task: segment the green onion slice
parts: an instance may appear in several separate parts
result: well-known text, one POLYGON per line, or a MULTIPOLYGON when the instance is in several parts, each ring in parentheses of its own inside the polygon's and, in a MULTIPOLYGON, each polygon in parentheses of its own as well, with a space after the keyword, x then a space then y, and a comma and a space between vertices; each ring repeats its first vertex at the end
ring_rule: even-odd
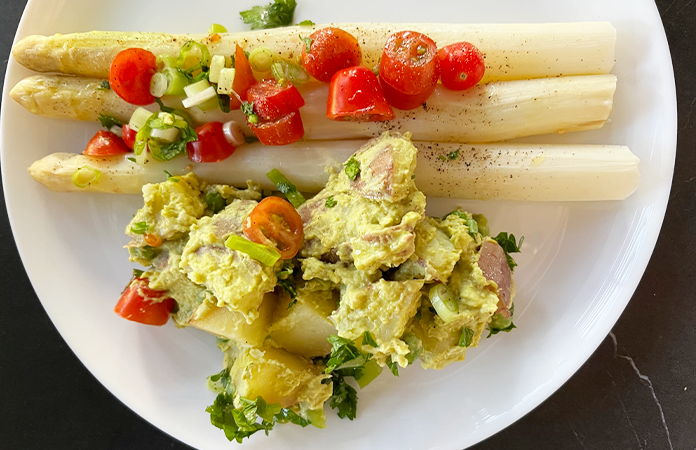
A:
POLYGON ((187 41, 184 45, 177 59, 176 66, 181 69, 190 74, 198 70, 202 70, 204 66, 208 66, 210 62, 211 56, 207 46, 194 41, 187 41))
POLYGON ((246 254, 265 265, 272 266, 279 260, 281 256, 279 251, 274 248, 247 240, 241 236, 235 234, 231 234, 225 243, 225 246, 229 248, 246 254))
POLYGON ((454 292, 446 284, 436 284, 429 290, 429 298, 432 305, 435 309, 438 315, 446 324, 456 319, 458 312, 458 305, 456 301, 454 292))
POLYGON ((272 54, 271 50, 265 47, 260 47, 253 50, 250 54, 248 58, 249 63, 251 67, 254 71, 262 72, 266 72, 270 71, 274 61, 273 52, 272 54))
POLYGON ((89 186, 94 183, 98 182, 101 176, 101 171, 95 168, 88 165, 86 165, 79 168, 74 172, 72 176, 72 180, 74 185, 80 188, 84 188, 89 186))
POLYGON ((276 169, 274 169, 267 173, 267 177, 276 185, 279 191, 285 195, 290 203, 296 208, 297 208, 307 201, 302 194, 297 190, 296 186, 289 181, 281 172, 276 169))
POLYGON ((360 376, 356 380, 360 388, 364 388, 378 376, 382 373, 382 367, 379 366, 375 360, 369 360, 365 365, 360 376))

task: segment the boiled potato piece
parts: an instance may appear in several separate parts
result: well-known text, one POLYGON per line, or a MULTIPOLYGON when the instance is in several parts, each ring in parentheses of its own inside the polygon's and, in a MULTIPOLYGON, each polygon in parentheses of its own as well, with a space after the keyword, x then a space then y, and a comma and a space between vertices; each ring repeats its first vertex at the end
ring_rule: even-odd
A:
POLYGON ((328 318, 336 307, 336 301, 332 291, 321 291, 313 292, 300 289, 296 298, 296 303, 288 309, 290 298, 286 296, 282 298, 276 311, 275 318, 270 330, 270 336, 279 346, 286 350, 309 358, 329 354, 332 348, 327 339, 332 334, 337 334, 336 328, 328 318))
POLYGON ((226 307, 220 307, 204 303, 198 307, 189 321, 189 325, 215 335, 232 340, 240 347, 260 347, 268 334, 268 330, 278 298, 272 293, 266 293, 258 311, 258 316, 251 324, 247 323, 245 315, 240 312, 232 310, 226 307))

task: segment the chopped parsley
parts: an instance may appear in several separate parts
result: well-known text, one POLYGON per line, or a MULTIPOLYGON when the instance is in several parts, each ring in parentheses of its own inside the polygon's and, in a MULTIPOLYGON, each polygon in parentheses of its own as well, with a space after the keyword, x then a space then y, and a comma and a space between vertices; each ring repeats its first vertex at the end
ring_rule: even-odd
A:
POLYGON ((459 341, 457 345, 460 347, 469 347, 472 345, 474 334, 474 330, 466 327, 462 329, 462 333, 459 341))
POLYGON ((254 111, 253 106, 253 102, 242 102, 241 107, 242 112, 244 113, 247 118, 248 122, 252 124, 255 124, 259 122, 259 118, 258 116, 254 111))
POLYGON ((398 377, 399 376, 398 365, 395 361, 392 360, 391 355, 386 362, 386 363, 393 375, 398 377))
POLYGON ((115 126, 121 127, 126 123, 114 117, 100 113, 98 119, 102 126, 108 130, 115 126))
POLYGON ((510 267, 511 271, 518 265, 510 255, 510 253, 519 253, 524 240, 524 236, 520 237, 518 244, 514 235, 506 232, 500 232, 497 236, 493 238, 503 249, 505 253, 509 267, 510 267))
POLYGON ((101 86, 96 89, 98 90, 102 90, 104 91, 111 90, 110 84, 108 80, 102 80, 100 85, 101 86))
POLYGON ((335 200, 333 196, 329 196, 326 200, 325 205, 327 208, 332 208, 337 205, 337 201, 335 200))
POLYGON ((133 269, 133 277, 137 278, 141 278, 145 271, 137 269, 133 269))
POLYGON ((362 345, 368 345, 377 349, 378 345, 369 331, 365 331, 363 334, 362 345))
POLYGON ((329 403, 332 408, 337 410, 338 417, 351 419, 352 420, 356 417, 357 409, 357 391, 345 381, 346 377, 360 378, 364 370, 372 355, 368 353, 364 353, 360 351, 352 340, 346 339, 332 334, 328 339, 332 345, 332 349, 326 364, 327 368, 324 372, 332 375, 330 382, 333 383, 333 393, 329 403))
POLYGON ((255 6, 248 10, 239 12, 243 23, 251 25, 251 30, 275 28, 289 25, 293 22, 293 17, 296 6, 296 0, 274 0, 266 6, 255 6))
POLYGON ((314 40, 308 37, 302 37, 300 34, 299 36, 300 40, 302 40, 305 45, 306 54, 310 54, 310 48, 313 41, 314 40))
POLYGON ((226 205, 226 201, 222 195, 218 192, 214 190, 210 190, 205 193, 205 199, 208 209, 210 209, 213 214, 215 214, 224 209, 226 205))
POLYGON ((359 175, 361 170, 360 165, 352 156, 348 161, 345 166, 345 172, 348 177, 351 181, 355 181, 359 175))
POLYGON ((296 25, 303 26, 312 26, 316 25, 313 21, 309 20, 304 20, 300 22, 296 25))
POLYGON ((290 262, 285 262, 281 270, 276 273, 277 281, 277 285, 283 289, 289 295, 291 300, 288 305, 286 309, 289 309, 296 304, 297 300, 297 289, 295 284, 296 282, 293 275, 294 271, 294 265, 290 262))

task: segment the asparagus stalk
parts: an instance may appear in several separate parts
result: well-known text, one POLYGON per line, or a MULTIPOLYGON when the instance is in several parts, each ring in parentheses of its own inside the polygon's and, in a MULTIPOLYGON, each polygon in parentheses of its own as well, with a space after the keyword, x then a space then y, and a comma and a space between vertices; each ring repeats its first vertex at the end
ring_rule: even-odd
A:
MULTIPOLYGON (((584 23, 526 24, 393 24, 383 23, 331 24, 354 35, 360 43, 363 51, 363 65, 371 68, 378 63, 386 38, 397 30, 419 31, 431 37, 440 47, 459 41, 470 41, 483 52, 486 58, 486 74, 482 82, 574 75, 610 73, 614 63, 615 30, 608 22, 590 22, 584 23)), ((299 61, 303 42, 299 39, 328 24, 309 27, 302 26, 216 35, 174 35, 162 33, 94 32, 47 36, 28 36, 18 42, 13 49, 14 58, 27 68, 42 72, 59 72, 90 77, 106 77, 112 60, 119 51, 132 47, 146 48, 156 55, 177 55, 185 41, 192 40, 208 45, 212 54, 233 55, 236 43, 248 51, 265 46, 281 59, 299 61)))
MULTIPOLYGON (((491 144, 482 146, 413 141, 419 150, 416 174, 416 184, 428 196, 484 200, 564 201, 623 200, 635 190, 640 179, 638 168, 639 161, 626 146, 578 145, 491 144)), ((315 193, 322 189, 328 180, 327 167, 341 171, 342 163, 364 142, 360 141, 339 141, 335 142, 313 141, 278 147, 266 147, 256 144, 242 146, 224 162, 197 165, 181 157, 165 163, 151 163, 144 166, 133 163, 123 156, 105 157, 90 157, 79 154, 61 153, 52 154, 34 163, 29 169, 32 176, 51 190, 66 192, 140 193, 144 184, 166 180, 165 170, 174 175, 180 175, 192 170, 210 182, 244 186, 249 179, 257 181, 266 189, 276 188, 264 175, 276 167, 303 192, 315 193), (77 187, 71 179, 75 171, 85 165, 100 171, 99 181, 82 188, 77 187)))
MULTIPOLYGON (((307 140, 352 139, 375 137, 388 130, 411 132, 415 140, 446 142, 493 142, 525 136, 586 130, 600 128, 611 112, 616 79, 613 74, 496 82, 477 86, 465 91, 451 91, 439 85, 424 107, 409 111, 395 111, 396 119, 386 122, 339 122, 328 120, 325 115, 328 90, 325 84, 311 83, 300 88, 307 104, 301 110, 307 140)), ((101 112, 127 122, 135 107, 126 103, 111 91, 100 90, 101 80, 62 76, 40 75, 27 78, 15 86, 9 95, 31 112, 45 116, 84 120, 96 120, 101 112)), ((246 122, 240 110, 225 114, 218 110, 204 112, 192 107, 189 112, 198 122, 235 120, 241 123, 246 122)), ((176 97, 164 101, 172 106, 180 101, 176 97)))

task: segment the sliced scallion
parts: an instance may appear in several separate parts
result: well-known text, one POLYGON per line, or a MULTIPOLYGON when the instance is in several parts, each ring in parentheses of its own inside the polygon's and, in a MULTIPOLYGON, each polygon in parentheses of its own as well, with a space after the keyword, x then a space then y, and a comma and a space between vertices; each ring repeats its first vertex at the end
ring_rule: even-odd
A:
POLYGON ((168 88, 168 79, 166 75, 160 72, 156 72, 153 76, 151 80, 150 87, 150 94, 155 97, 161 97, 167 92, 168 88))
POLYGON ((273 54, 269 48, 263 47, 259 47, 250 52, 248 60, 252 70, 259 72, 267 72, 271 70, 271 67, 274 62, 273 54))
POLYGON ((223 68, 220 72, 218 81, 217 92, 218 94, 229 95, 233 95, 233 84, 236 72, 235 68, 223 68))
POLYGON ((187 41, 182 48, 176 62, 176 66, 190 74, 192 74, 196 71, 208 66, 210 62, 210 53, 206 45, 193 41, 187 41))
POLYGON ((365 365, 359 378, 355 379, 360 387, 360 388, 364 388, 378 376, 382 373, 382 367, 379 366, 375 360, 369 360, 365 365))
POLYGON ((275 184, 280 192, 284 194, 290 203, 296 208, 297 208, 307 201, 302 194, 298 191, 296 186, 289 181, 281 172, 276 169, 274 169, 267 173, 267 177, 275 184))
POLYGON ((166 76, 167 80, 167 89, 165 93, 166 95, 181 96, 185 96, 184 87, 189 84, 189 80, 180 70, 173 67, 165 67, 162 72, 166 76))
POLYGON ((89 186, 95 183, 99 180, 101 176, 101 172, 97 169, 88 165, 86 165, 79 168, 74 172, 72 176, 72 180, 74 185, 80 188, 84 188, 89 186))
POLYGON ((455 298, 454 292, 446 284, 436 284, 429 290, 429 298, 432 305, 438 315, 446 324, 456 319, 458 312, 458 304, 455 298))
POLYGON ((232 234, 225 242, 225 246, 229 248, 246 254, 265 265, 272 266, 279 260, 281 256, 279 251, 274 248, 261 244, 250 241, 236 234, 232 234))
POLYGON ((152 116, 153 112, 139 106, 133 113, 130 119, 129 123, 129 127, 136 132, 140 131, 143 126, 145 126, 150 117, 152 116))
POLYGON ((208 79, 212 83, 218 83, 221 70, 225 68, 226 62, 224 55, 213 55, 211 60, 208 79))

